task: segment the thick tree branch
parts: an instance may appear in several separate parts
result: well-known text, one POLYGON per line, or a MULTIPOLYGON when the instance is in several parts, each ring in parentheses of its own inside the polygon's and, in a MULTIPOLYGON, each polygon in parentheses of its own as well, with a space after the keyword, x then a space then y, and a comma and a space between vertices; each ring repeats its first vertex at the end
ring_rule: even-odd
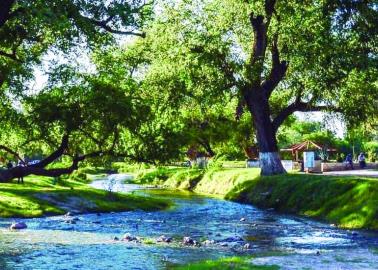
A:
POLYGON ((255 16, 252 12, 250 15, 250 22, 252 26, 254 37, 253 47, 249 62, 247 65, 247 77, 249 78, 250 82, 254 88, 259 87, 261 83, 261 78, 265 59, 266 51, 268 40, 267 32, 270 24, 273 13, 274 13, 276 0, 265 0, 265 16, 259 15, 255 16))
POLYGON ((62 138, 61 144, 60 145, 57 150, 56 150, 47 157, 38 163, 28 166, 30 167, 43 168, 45 167, 54 161, 58 158, 61 157, 68 148, 69 136, 68 134, 65 134, 62 138))
POLYGON ((278 47, 278 35, 276 34, 273 38, 272 46, 271 50, 272 60, 272 67, 269 75, 267 79, 262 83, 262 87, 264 90, 267 96, 269 97, 273 91, 284 77, 286 73, 288 66, 287 62, 285 61, 281 61, 280 59, 280 55, 278 47))
POLYGON ((334 106, 328 105, 312 105, 311 102, 301 102, 298 98, 295 102, 289 105, 285 108, 273 119, 272 123, 275 133, 278 129, 287 118, 288 117, 295 112, 299 111, 304 112, 327 111, 340 112, 342 111, 338 108, 334 106))
POLYGON ((91 18, 83 17, 89 20, 90 22, 99 27, 110 33, 122 35, 131 35, 138 36, 144 38, 146 37, 146 33, 142 32, 129 31, 125 31, 114 29, 110 26, 108 24, 109 21, 107 20, 101 21, 91 18))
POLYGON ((0 27, 2 27, 7 21, 11 16, 11 10, 16 1, 17 0, 2 0, 0 6, 0 27))
POLYGON ((2 145, 0 145, 0 150, 3 150, 11 154, 15 157, 20 161, 23 163, 25 163, 25 162, 16 151, 13 150, 6 146, 2 145))

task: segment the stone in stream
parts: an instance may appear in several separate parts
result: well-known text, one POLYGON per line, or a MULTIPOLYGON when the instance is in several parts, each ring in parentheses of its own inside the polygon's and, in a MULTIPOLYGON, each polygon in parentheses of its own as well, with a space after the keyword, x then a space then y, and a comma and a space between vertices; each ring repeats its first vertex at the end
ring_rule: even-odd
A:
POLYGON ((243 246, 243 249, 248 249, 246 250, 251 249, 251 244, 247 243, 243 246))
POLYGON ((67 220, 63 221, 68 224, 76 224, 76 221, 72 219, 67 220))
POLYGON ((183 240, 183 244, 189 246, 200 246, 200 244, 195 240, 194 240, 190 237, 184 237, 183 240))
POLYGON ((10 227, 10 229, 17 230, 26 229, 27 227, 26 223, 22 222, 15 222, 17 223, 12 223, 10 227))
POLYGON ((246 221, 246 217, 245 219, 244 217, 240 219, 240 222, 242 222, 246 221))
POLYGON ((201 243, 206 246, 207 246, 215 244, 215 241, 213 240, 206 240, 201 243))
POLYGON ((222 242, 230 243, 237 242, 244 242, 244 239, 238 236, 232 236, 234 237, 229 237, 222 240, 222 242))
POLYGON ((164 235, 160 235, 162 236, 158 237, 156 241, 159 242, 170 243, 172 242, 172 238, 171 237, 167 237, 164 235))
POLYGON ((124 235, 122 239, 124 241, 130 242, 133 241, 138 241, 137 237, 134 236, 129 233, 128 233, 124 234, 124 235))
POLYGON ((115 241, 119 241, 119 238, 118 237, 114 237, 113 240, 115 241))

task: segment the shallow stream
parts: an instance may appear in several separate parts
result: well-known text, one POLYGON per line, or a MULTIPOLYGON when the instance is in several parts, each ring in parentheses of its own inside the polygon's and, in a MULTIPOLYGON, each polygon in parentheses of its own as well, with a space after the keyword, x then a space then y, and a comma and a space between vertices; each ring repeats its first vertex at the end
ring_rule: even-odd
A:
POLYGON ((25 222, 29 228, 21 231, 11 231, 7 229, 14 219, 0 219, 0 270, 21 269, 44 269, 48 270, 81 269, 101 270, 110 269, 165 269, 172 265, 227 256, 252 255, 254 264, 275 264, 285 269, 378 269, 378 232, 351 231, 341 230, 329 225, 302 218, 278 214, 272 211, 258 209, 252 206, 186 193, 182 193, 160 190, 145 190, 136 185, 124 184, 122 180, 128 176, 114 175, 106 179, 93 182, 94 187, 124 192, 134 192, 147 196, 159 196, 169 198, 176 204, 173 208, 165 211, 151 212, 137 211, 118 213, 96 214, 80 214, 75 224, 67 223, 67 217, 60 216, 28 219, 16 219, 25 222), (181 245, 182 240, 185 235, 201 243, 207 239, 215 242, 198 247, 181 245), (142 238, 142 243, 120 241, 114 240, 115 236, 121 239, 125 233, 142 238), (162 235, 174 238, 172 243, 150 244, 162 235), (249 249, 244 248, 246 243, 250 244, 249 249))

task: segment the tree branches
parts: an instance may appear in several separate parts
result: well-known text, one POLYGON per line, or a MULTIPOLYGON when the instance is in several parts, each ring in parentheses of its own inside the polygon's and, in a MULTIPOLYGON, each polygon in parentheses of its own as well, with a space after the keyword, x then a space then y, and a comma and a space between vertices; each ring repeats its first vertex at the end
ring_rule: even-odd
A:
POLYGON ((250 15, 250 22, 252 26, 254 37, 253 47, 249 62, 247 65, 247 77, 249 78, 252 88, 258 88, 262 87, 268 89, 265 94, 269 94, 279 82, 282 79, 283 75, 286 71, 286 65, 283 61, 282 64, 279 59, 279 53, 277 43, 278 38, 277 34, 273 39, 272 48, 272 70, 268 79, 263 83, 266 85, 261 85, 261 78, 263 71, 268 41, 268 31, 272 16, 275 10, 276 0, 265 0, 265 16, 261 15, 255 15, 252 11, 250 15))
POLYGON ((278 35, 276 34, 273 38, 272 46, 271 50, 272 60, 272 67, 269 75, 267 79, 261 85, 267 96, 269 97, 273 91, 284 77, 286 73, 288 67, 288 63, 285 61, 281 61, 280 59, 280 55, 278 47, 278 35))
POLYGON ((280 126, 287 118, 289 116, 295 112, 299 111, 302 112, 306 112, 327 111, 340 112, 342 111, 338 108, 330 105, 313 105, 311 101, 307 102, 302 102, 299 97, 294 102, 286 107, 273 119, 272 124, 275 131, 276 132, 280 126))
POLYGON ((90 22, 99 27, 110 33, 122 35, 131 35, 138 36, 143 38, 147 35, 143 32, 127 31, 126 31, 115 29, 108 25, 108 23, 112 20, 112 16, 107 19, 102 21, 84 17, 85 18, 89 20, 90 22))
POLYGON ((17 158, 19 160, 24 163, 25 163, 24 161, 17 152, 4 145, 0 145, 0 150, 3 150, 11 154, 17 158))
POLYGON ((68 148, 68 146, 69 134, 65 134, 62 138, 62 140, 60 146, 52 153, 47 157, 38 163, 28 166, 31 167, 41 168, 45 167, 54 161, 58 158, 62 156, 68 148))

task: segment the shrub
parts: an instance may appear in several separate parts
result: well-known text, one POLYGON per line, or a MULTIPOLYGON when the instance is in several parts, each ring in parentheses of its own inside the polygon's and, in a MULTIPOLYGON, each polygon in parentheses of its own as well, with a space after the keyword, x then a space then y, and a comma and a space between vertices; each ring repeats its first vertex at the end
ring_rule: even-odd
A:
POLYGON ((378 141, 372 141, 365 143, 363 146, 363 148, 367 155, 369 160, 373 162, 375 162, 378 158, 378 141))

